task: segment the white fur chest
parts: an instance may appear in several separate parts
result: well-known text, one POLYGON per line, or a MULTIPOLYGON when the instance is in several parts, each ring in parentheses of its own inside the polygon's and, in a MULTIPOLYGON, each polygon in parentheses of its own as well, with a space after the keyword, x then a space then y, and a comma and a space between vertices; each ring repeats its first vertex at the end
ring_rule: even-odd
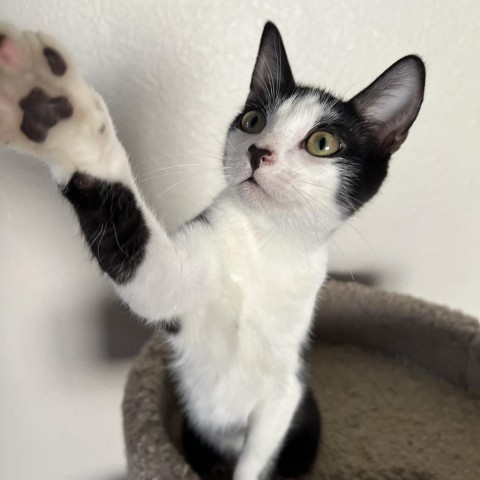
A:
POLYGON ((299 253, 298 249, 260 242, 255 232, 240 217, 223 222, 221 218, 215 225, 222 260, 217 283, 212 289, 212 295, 201 309, 185 321, 184 331, 171 341, 177 353, 173 366, 189 412, 206 429, 214 430, 230 425, 244 428, 255 405, 276 390, 279 395, 296 377, 301 364, 300 349, 308 331, 317 292, 326 275, 326 250, 322 248, 311 254, 299 253))

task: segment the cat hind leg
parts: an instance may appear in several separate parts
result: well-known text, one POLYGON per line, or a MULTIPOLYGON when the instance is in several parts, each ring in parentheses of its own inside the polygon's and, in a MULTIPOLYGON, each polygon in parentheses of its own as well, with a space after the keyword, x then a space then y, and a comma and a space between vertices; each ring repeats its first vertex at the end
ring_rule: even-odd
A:
POLYGON ((276 474, 284 478, 295 478, 303 476, 310 472, 312 468, 316 458, 321 435, 321 416, 315 399, 311 390, 308 387, 303 398, 297 409, 276 463, 276 474))

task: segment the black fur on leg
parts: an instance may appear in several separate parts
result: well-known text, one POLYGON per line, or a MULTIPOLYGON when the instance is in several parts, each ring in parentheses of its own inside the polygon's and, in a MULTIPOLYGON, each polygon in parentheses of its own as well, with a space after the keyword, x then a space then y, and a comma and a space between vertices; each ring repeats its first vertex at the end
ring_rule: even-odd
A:
POLYGON ((121 284, 126 282, 132 278, 136 270, 143 260, 146 246, 150 233, 134 196, 129 188, 119 183, 111 183, 97 179, 89 175, 77 172, 72 177, 69 183, 63 188, 62 193, 71 203, 75 209, 86 240, 103 271, 107 273, 114 281, 121 284))
POLYGON ((209 475, 212 471, 222 460, 221 456, 207 444, 204 441, 197 433, 190 424, 187 419, 184 419, 182 437, 182 441, 185 459, 195 472, 203 478, 204 476, 209 475))
POLYGON ((295 478, 309 473, 313 465, 317 455, 318 446, 321 435, 321 418, 319 410, 311 389, 307 387, 303 398, 298 407, 293 419, 285 441, 277 460, 276 470, 276 474, 282 477, 289 478, 295 478))

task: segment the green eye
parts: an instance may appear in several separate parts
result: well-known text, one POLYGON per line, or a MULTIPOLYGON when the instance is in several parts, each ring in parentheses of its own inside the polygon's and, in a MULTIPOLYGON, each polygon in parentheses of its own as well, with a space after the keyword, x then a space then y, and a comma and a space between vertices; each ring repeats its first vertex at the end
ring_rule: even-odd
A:
POLYGON ((332 134, 328 132, 324 131, 317 131, 312 134, 307 140, 305 147, 308 153, 314 156, 320 157, 329 156, 339 151, 340 147, 340 143, 338 139, 332 134))
POLYGON ((243 117, 241 121, 241 129, 245 132, 251 134, 260 133, 264 128, 266 124, 266 119, 262 112, 257 111, 253 110, 246 113, 243 117))

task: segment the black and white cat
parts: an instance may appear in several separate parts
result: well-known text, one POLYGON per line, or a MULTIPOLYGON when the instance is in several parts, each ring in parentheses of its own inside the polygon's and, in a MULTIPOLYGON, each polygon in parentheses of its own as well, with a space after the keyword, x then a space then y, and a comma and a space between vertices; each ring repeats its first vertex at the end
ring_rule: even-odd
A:
POLYGON ((75 210, 87 243, 103 271, 110 276, 121 299, 136 313, 153 324, 162 324, 173 353, 171 367, 178 385, 186 416, 184 435, 185 454, 196 470, 205 474, 219 457, 234 461, 234 480, 253 480, 267 477, 274 471, 291 478, 308 472, 315 458, 320 430, 320 419, 315 401, 304 380, 302 350, 306 345, 317 295, 326 277, 327 255, 325 242, 340 225, 375 194, 385 178, 391 154, 403 143, 423 101, 425 67, 417 56, 408 56, 395 63, 367 88, 347 102, 319 89, 296 85, 279 32, 272 23, 266 23, 245 106, 228 129, 224 158, 228 186, 206 211, 169 236, 143 200, 132 175, 127 155, 117 138, 110 115, 100 96, 82 80, 70 58, 56 41, 43 34, 20 31, 9 25, 0 26, 0 141, 10 147, 45 160, 59 186, 75 210))

